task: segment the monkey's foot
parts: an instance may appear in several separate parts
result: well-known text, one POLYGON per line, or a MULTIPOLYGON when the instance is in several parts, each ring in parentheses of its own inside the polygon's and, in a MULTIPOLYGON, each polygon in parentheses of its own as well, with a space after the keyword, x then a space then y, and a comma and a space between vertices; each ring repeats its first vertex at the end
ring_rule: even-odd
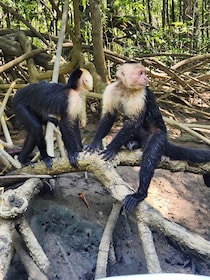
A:
POLYGON ((45 164, 47 168, 47 169, 51 169, 53 164, 53 158, 49 156, 49 157, 44 158, 42 159, 45 164))
POLYGON ((140 202, 139 199, 135 198, 134 195, 127 195, 124 200, 123 205, 126 212, 130 212, 134 210, 134 209, 138 204, 140 202))
POLYGON ((106 148, 106 149, 101 151, 101 152, 98 153, 101 155, 103 155, 102 158, 103 159, 106 161, 114 159, 114 158, 117 153, 118 152, 114 149, 112 149, 106 148))
POLYGON ((22 167, 27 166, 31 166, 33 168, 35 165, 35 163, 31 161, 27 161, 23 163, 21 163, 21 165, 22 167))
POLYGON ((85 145, 83 151, 84 149, 85 153, 90 152, 88 153, 92 154, 100 149, 100 144, 96 144, 92 143, 87 145, 85 145))
POLYGON ((130 212, 134 210, 134 209, 138 204, 139 203, 144 200, 147 195, 147 194, 138 193, 134 193, 134 194, 127 195, 124 200, 123 205, 124 208, 126 212, 130 212))
POLYGON ((69 161, 73 168, 74 167, 76 170, 78 167, 78 159, 77 161, 79 153, 77 152, 68 152, 68 155, 69 161))
POLYGON ((128 149, 130 151, 137 150, 135 149, 141 148, 141 146, 139 142, 137 141, 133 141, 135 140, 127 142, 125 146, 127 150, 128 149))
POLYGON ((30 160, 26 160, 24 159, 19 155, 17 158, 19 162, 20 162, 22 167, 25 166, 29 166, 34 167, 34 162, 33 162, 30 160))

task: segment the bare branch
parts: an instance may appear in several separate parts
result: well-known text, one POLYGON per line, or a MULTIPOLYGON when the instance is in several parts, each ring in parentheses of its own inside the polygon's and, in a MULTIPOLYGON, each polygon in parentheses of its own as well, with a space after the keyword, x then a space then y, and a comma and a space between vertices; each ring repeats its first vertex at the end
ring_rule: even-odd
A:
POLYGON ((108 258, 109 248, 110 250, 110 244, 112 240, 112 237, 115 226, 118 219, 119 214, 122 207, 121 203, 118 203, 114 205, 113 206, 111 213, 109 217, 105 228, 101 240, 99 247, 99 251, 98 254, 96 267, 95 278, 96 279, 102 278, 107 276, 106 274, 108 258))
POLYGON ((30 279, 39 280, 46 280, 48 279, 41 271, 31 258, 26 250, 24 243, 16 231, 14 231, 13 238, 12 237, 14 247, 19 255, 21 260, 25 267, 27 272, 30 279))

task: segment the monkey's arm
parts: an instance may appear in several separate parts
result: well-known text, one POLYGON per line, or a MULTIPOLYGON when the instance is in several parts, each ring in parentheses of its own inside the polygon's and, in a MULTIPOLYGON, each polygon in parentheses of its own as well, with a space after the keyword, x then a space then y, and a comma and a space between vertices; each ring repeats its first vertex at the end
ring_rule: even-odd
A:
POLYGON ((129 119, 129 118, 124 121, 123 126, 120 130, 115 137, 102 153, 104 154, 103 157, 106 160, 110 160, 114 158, 114 157, 123 145, 127 144, 130 140, 134 139, 137 130, 139 130, 142 124, 142 119, 141 117, 137 117, 134 119, 129 119))
POLYGON ((95 135, 93 140, 91 144, 87 145, 88 146, 84 149, 87 151, 91 153, 92 153, 96 150, 100 148, 101 142, 104 137, 108 134, 112 127, 116 117, 116 113, 113 113, 107 112, 101 119, 95 135))
POLYGON ((68 154, 68 156, 70 163, 74 168, 78 168, 78 161, 77 163, 78 153, 82 150, 81 143, 81 138, 80 134, 76 133, 74 133, 78 131, 78 120, 72 121, 70 121, 66 118, 62 118, 59 125, 61 132, 63 141, 68 154), (79 137, 79 139, 76 138, 79 137))

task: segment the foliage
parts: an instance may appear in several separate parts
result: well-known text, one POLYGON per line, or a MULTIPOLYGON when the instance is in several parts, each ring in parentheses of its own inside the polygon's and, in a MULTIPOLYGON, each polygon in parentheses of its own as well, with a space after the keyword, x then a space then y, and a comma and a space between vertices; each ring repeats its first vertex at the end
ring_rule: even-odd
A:
MULTIPOLYGON (((207 0, 192 0, 187 2, 183 0, 179 1, 141 1, 116 0, 114 1, 102 1, 101 10, 101 15, 103 24, 104 44, 108 49, 114 50, 123 54, 127 54, 128 49, 133 56, 140 51, 144 53, 165 51, 183 53, 185 52, 196 53, 201 49, 208 53, 209 49, 209 27, 210 5, 207 0)), ((53 1, 17 0, 7 0, 5 2, 19 13, 38 30, 44 33, 49 33, 57 36, 60 23, 60 19, 55 8, 51 7, 53 2, 61 11, 61 0, 57 3, 53 1)), ((83 0, 80 4, 81 33, 85 44, 91 44, 89 1, 83 0)), ((22 28, 24 24, 2 11, 4 15, 2 22, 2 28, 22 28)), ((72 27, 72 20, 74 16, 72 2, 70 2, 69 15, 69 23, 72 27)))
MULTIPOLYGON (((167 23, 162 29, 163 14, 163 4, 158 1, 141 1, 117 0, 108 5, 110 1, 103 1, 102 10, 101 14, 106 21, 103 21, 104 33, 106 37, 105 43, 108 47, 126 54, 128 48, 134 55, 139 50, 146 53, 153 51, 164 51, 191 52, 194 38, 193 39, 194 18, 184 17, 179 10, 179 2, 177 1, 174 8, 175 17, 182 20, 172 22, 169 13, 167 23), (148 22, 148 13, 151 14, 152 21, 148 22), (130 45, 127 42, 127 38, 131 38, 130 45), (107 33, 110 36, 107 38, 107 33), (110 41, 112 44, 110 47, 110 41)), ((56 34, 55 25, 58 21, 55 11, 52 10, 52 6, 49 1, 33 1, 26 0, 22 1, 18 0, 7 0, 6 3, 17 10, 25 19, 32 23, 35 28, 42 32, 48 32, 56 34)), ((81 14, 82 32, 85 43, 90 43, 89 23, 90 19, 87 0, 81 1, 81 14)), ((192 50, 196 53, 199 49, 204 48, 208 51, 209 37, 207 33, 208 24, 198 31, 199 41, 198 49, 192 50)), ((203 0, 198 3, 200 21, 207 23, 209 15, 208 4, 203 0), (203 7, 207 7, 202 11, 203 7)), ((16 22, 18 21, 7 21, 5 16, 3 19, 3 28, 8 27, 15 28, 23 24, 16 22)), ((71 14, 70 17, 73 18, 72 5, 69 10, 71 14)), ((172 6, 169 0, 168 9, 172 6)))
MULTIPOLYGON (((138 1, 120 0, 99 0, 94 3, 101 5, 100 11, 101 21, 103 29, 103 45, 104 49, 113 51, 121 55, 131 58, 138 57, 151 53, 168 53, 187 54, 208 53, 210 48, 209 23, 210 25, 210 4, 208 0, 191 0, 187 1, 181 0, 164 0, 160 1, 142 0, 138 1)), ((46 1, 38 0, 5 0, 6 5, 11 8, 24 19, 28 22, 40 33, 58 37, 61 23, 63 1, 58 1, 50 0, 46 1)), ((89 46, 93 46, 93 41, 90 0, 83 0, 79 2, 79 27, 82 43, 89 46)), ((0 4, 0 12, 2 16, 2 20, 0 24, 2 30, 7 28, 14 29, 28 30, 25 23, 13 14, 4 9, 0 4)), ((78 4, 78 1, 70 1, 69 6, 69 18, 66 39, 74 41, 72 35, 75 34, 75 10, 74 2, 78 4), (71 28, 72 32, 68 32, 71 28)), ((32 40, 36 47, 43 47, 43 42, 35 36, 32 36, 32 40)), ((170 57, 160 58, 163 62, 168 63, 170 57)), ((71 55, 64 50, 67 61, 71 55)), ((56 48, 51 39, 50 44, 53 50, 56 48)), ((89 58, 93 55, 88 54, 89 58)))

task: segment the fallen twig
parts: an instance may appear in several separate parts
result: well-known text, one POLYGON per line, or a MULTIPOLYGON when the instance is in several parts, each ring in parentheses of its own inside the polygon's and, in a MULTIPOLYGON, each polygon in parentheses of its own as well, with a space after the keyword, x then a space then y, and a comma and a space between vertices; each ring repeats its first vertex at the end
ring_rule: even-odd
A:
POLYGON ((82 193, 79 193, 80 198, 81 198, 87 207, 88 208, 90 208, 90 206, 88 202, 84 193, 85 192, 80 192, 82 193))

